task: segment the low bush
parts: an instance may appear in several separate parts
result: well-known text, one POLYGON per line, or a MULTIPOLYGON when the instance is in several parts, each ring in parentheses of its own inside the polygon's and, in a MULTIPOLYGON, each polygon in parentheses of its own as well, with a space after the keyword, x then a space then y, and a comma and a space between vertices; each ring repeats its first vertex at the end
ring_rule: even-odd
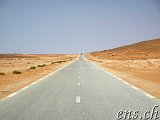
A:
POLYGON ((29 68, 31 69, 35 69, 37 68, 33 66, 31 67, 29 68))
POLYGON ((47 65, 45 64, 42 65, 43 67, 47 65))
POLYGON ((16 74, 21 74, 23 72, 16 70, 15 70, 11 73, 16 74))
POLYGON ((37 67, 44 67, 41 65, 37 65, 37 67))
POLYGON ((1 72, 0 71, 0 75, 5 75, 5 73, 1 72))
POLYGON ((43 67, 47 65, 45 64, 41 65, 37 65, 37 67, 43 67))
POLYGON ((64 61, 62 61, 57 61, 54 63, 60 63, 64 61))

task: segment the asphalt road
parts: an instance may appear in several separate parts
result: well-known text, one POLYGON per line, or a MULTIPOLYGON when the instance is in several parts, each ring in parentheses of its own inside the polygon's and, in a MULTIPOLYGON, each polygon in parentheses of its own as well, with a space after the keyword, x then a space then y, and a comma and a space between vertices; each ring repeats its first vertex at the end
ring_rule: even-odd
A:
POLYGON ((95 65, 90 62, 84 60, 83 56, 80 56, 78 60, 75 61, 69 65, 58 71, 44 78, 38 82, 32 84, 5 98, 0 100, 0 120, 118 120, 117 114, 121 110, 125 111, 119 116, 119 118, 125 118, 125 112, 132 111, 132 119, 137 116, 137 120, 143 118, 146 111, 151 111, 146 114, 146 117, 156 116, 156 113, 158 113, 157 117, 160 116, 160 100, 156 99, 151 96, 147 96, 146 93, 139 89, 135 88, 105 72, 95 65), (136 113, 138 114, 133 115, 135 111, 140 111, 136 113), (154 105, 159 105, 153 109, 154 105))

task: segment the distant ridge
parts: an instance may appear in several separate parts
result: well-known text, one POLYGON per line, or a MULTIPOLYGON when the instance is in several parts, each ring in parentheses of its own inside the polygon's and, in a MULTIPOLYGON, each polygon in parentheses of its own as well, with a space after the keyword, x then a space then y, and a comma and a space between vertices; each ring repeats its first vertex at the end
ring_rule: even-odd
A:
POLYGON ((120 60, 139 60, 143 59, 141 60, 152 59, 156 59, 160 58, 160 38, 156 39, 150 40, 140 42, 133 44, 120 47, 108 50, 98 51, 90 53, 92 55, 99 58, 113 59, 120 60))

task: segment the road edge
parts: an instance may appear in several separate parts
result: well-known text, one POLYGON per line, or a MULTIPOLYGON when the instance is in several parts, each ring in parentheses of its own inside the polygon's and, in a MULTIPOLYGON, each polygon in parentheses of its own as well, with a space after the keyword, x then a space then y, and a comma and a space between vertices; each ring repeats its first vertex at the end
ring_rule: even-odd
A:
POLYGON ((52 75, 53 74, 54 74, 59 71, 63 69, 71 64, 77 60, 78 60, 79 56, 79 54, 76 59, 75 57, 75 59, 71 61, 67 64, 59 68, 44 76, 29 84, 25 86, 20 89, 19 89, 16 91, 0 99, 0 101, 5 100, 5 99, 10 98, 17 94, 23 90, 24 90, 31 86, 32 85, 33 85, 43 80, 45 79, 43 78, 46 78, 52 75))
POLYGON ((89 62, 94 65, 101 70, 115 78, 120 81, 124 83, 130 87, 136 90, 137 90, 141 91, 144 95, 152 99, 156 99, 156 100, 160 101, 160 99, 154 96, 142 89, 132 84, 121 78, 120 78, 114 74, 101 67, 93 61, 92 61, 88 59, 86 59, 88 58, 84 56, 85 59, 84 60, 89 62))

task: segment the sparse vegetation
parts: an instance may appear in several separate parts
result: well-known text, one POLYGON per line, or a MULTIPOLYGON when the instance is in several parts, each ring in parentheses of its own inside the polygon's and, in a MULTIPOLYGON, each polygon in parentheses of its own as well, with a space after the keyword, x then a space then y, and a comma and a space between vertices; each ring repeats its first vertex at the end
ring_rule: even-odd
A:
POLYGON ((37 69, 35 68, 37 67, 34 66, 30 67, 30 69, 37 69))
POLYGON ((50 70, 50 72, 51 72, 56 69, 61 67, 61 63, 56 63, 55 65, 55 61, 64 60, 70 59, 69 58, 70 56, 74 56, 75 59, 78 56, 76 55, 52 55, 46 54, 48 55, 38 54, 0 54, 0 81, 4 83, 2 84, 0 84, 0 91, 2 91, 0 94, 0 98, 1 98, 13 92, 12 90, 10 91, 10 86, 15 90, 16 90, 25 86, 33 81, 37 80, 37 78, 39 78, 48 74, 50 70), (33 66, 37 67, 35 68, 37 69, 31 69, 29 68, 33 66), (21 59, 19 61, 19 57, 23 59, 21 59), (11 92, 5 92, 8 91, 9 91, 11 92), (14 71, 15 70, 17 71, 14 71))
POLYGON ((57 61, 54 63, 58 63, 67 62, 65 60, 59 60, 61 61, 57 61))
POLYGON ((42 65, 43 67, 47 65, 45 64, 42 65))
POLYGON ((37 65, 37 67, 44 67, 41 65, 37 65))
POLYGON ((16 70, 15 70, 11 73, 16 74, 21 74, 23 72, 16 70))
POLYGON ((5 73, 1 72, 0 71, 0 75, 5 75, 5 73))
POLYGON ((45 64, 41 65, 37 65, 37 67, 43 67, 47 65, 45 64))

